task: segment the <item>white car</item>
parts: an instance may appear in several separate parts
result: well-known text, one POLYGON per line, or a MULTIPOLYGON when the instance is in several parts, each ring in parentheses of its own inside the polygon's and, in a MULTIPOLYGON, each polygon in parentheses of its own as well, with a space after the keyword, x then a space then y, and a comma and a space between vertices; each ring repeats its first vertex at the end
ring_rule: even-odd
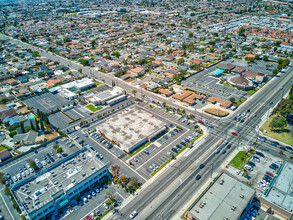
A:
POLYGON ((240 170, 236 170, 236 174, 239 175, 240 174, 240 170))
POLYGON ((103 203, 104 208, 107 210, 108 210, 108 207, 106 203, 103 203))
POLYGON ((35 162, 38 163, 39 163, 39 161, 36 157, 35 162))
POLYGON ((131 219, 135 218, 138 214, 136 211, 133 211, 130 215, 130 217, 131 219))
POLYGON ((29 168, 29 170, 32 174, 34 171, 32 168, 29 168))
POLYGON ((30 175, 30 172, 27 170, 25 170, 26 175, 30 175))

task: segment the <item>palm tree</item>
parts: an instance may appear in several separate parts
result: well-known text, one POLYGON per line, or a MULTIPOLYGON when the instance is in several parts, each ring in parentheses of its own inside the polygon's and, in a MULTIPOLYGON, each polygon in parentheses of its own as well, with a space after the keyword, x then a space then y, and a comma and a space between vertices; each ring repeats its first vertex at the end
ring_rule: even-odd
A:
POLYGON ((105 199, 107 199, 112 203, 114 203, 116 200, 115 192, 113 191, 109 191, 111 192, 107 192, 105 196, 105 199))
POLYGON ((136 98, 136 95, 137 91, 135 89, 134 91, 133 89, 132 93, 136 98))
POLYGON ((285 155, 283 150, 282 149, 279 153, 279 154, 281 157, 285 155))

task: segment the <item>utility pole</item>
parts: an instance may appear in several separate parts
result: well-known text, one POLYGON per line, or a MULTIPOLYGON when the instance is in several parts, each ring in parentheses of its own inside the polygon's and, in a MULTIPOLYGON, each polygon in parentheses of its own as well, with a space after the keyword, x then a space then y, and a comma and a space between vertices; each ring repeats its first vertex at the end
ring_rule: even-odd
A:
POLYGON ((214 164, 215 163, 212 163, 211 168, 211 180, 212 178, 213 170, 214 164))

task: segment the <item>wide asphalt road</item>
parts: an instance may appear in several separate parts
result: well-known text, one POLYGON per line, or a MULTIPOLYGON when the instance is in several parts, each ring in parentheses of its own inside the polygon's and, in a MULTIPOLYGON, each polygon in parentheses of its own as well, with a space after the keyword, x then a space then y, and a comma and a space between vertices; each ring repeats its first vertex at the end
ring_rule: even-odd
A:
MULTIPOLYGON (((177 211, 181 209, 185 202, 191 199, 194 192, 198 190, 203 183, 208 180, 211 167, 219 168, 222 163, 232 152, 236 148, 235 144, 226 154, 216 154, 212 152, 217 148, 224 148, 219 144, 223 141, 216 135, 209 135, 205 138, 205 142, 201 146, 186 157, 181 157, 176 164, 168 169, 164 173, 159 176, 155 177, 156 179, 136 197, 124 207, 120 211, 120 215, 114 215, 111 219, 127 219, 132 211, 135 210, 139 212, 137 219, 162 219, 170 219, 177 211), (201 174, 202 177, 200 181, 195 181, 195 175, 201 174), (198 167, 200 163, 205 163, 205 167, 202 171, 198 167)), ((236 129, 236 123, 232 120, 220 120, 217 132, 224 139, 228 139, 230 143, 237 143, 239 137, 230 136, 226 135, 227 131, 238 129, 239 136, 243 136, 245 141, 247 139, 246 134, 257 133, 256 129, 261 121, 262 117, 266 117, 268 113, 281 99, 289 90, 292 86, 293 82, 293 73, 292 68, 280 76, 272 80, 249 100, 242 105, 234 114, 245 112, 250 108, 251 115, 255 114, 258 116, 250 118, 240 127, 236 129), (222 131, 222 135, 218 132, 222 131)), ((214 169, 218 172, 221 170, 214 169)))

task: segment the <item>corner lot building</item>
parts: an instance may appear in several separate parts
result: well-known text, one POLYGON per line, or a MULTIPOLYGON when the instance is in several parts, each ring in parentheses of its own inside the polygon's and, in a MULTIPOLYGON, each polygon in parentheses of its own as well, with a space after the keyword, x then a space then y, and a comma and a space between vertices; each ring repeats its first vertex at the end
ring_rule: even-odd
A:
POLYGON ((289 163, 283 163, 279 169, 278 174, 274 177, 273 182, 273 183, 269 189, 261 196, 260 200, 262 204, 268 207, 271 207, 274 211, 279 213, 289 219, 292 217, 293 211, 293 174, 292 176, 293 168, 293 164, 289 163))
POLYGON ((214 182, 208 189, 195 203, 187 212, 187 220, 216 220, 223 219, 236 220, 240 218, 244 210, 246 209, 253 199, 255 195, 255 190, 248 186, 223 173, 214 182))
POLYGON ((49 214, 60 209, 69 204, 70 201, 74 196, 79 194, 86 189, 92 186, 97 182, 103 179, 108 173, 107 168, 103 163, 99 161, 90 153, 84 149, 79 151, 62 160, 45 170, 39 175, 28 178, 18 183, 11 187, 11 190, 22 212, 25 213, 27 219, 32 219, 37 220, 42 218, 47 219, 49 214))
POLYGON ((97 131, 99 131, 107 138, 127 152, 131 152, 141 145, 149 141, 156 136, 166 130, 166 124, 162 121, 157 119, 149 113, 139 109, 135 108, 127 109, 124 112, 109 119, 103 123, 97 126, 97 131))

